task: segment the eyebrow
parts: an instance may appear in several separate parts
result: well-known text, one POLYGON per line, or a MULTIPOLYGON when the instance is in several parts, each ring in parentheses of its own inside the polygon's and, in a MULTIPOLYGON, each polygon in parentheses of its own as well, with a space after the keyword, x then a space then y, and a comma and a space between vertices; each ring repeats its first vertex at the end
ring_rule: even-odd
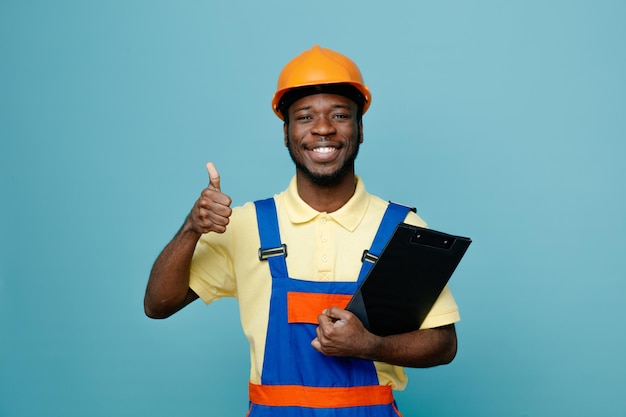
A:
MULTIPOLYGON (((351 110, 351 109, 350 105, 346 104, 332 104, 331 107, 333 109, 342 109, 351 110)), ((293 110, 294 112, 295 113, 299 111, 304 111, 311 110, 313 106, 309 105, 299 107, 293 110)))
POLYGON ((295 113, 299 111, 309 110, 313 107, 309 105, 308 106, 304 106, 297 108, 293 110, 294 112, 295 113))

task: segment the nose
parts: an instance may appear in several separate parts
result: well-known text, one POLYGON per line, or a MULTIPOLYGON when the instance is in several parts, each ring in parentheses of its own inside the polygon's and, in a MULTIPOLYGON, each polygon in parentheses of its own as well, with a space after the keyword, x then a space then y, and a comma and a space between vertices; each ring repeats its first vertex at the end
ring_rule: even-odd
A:
POLYGON ((316 119, 312 129, 312 133, 317 134, 321 136, 327 136, 332 134, 336 132, 335 126, 332 123, 327 117, 320 117, 316 119))

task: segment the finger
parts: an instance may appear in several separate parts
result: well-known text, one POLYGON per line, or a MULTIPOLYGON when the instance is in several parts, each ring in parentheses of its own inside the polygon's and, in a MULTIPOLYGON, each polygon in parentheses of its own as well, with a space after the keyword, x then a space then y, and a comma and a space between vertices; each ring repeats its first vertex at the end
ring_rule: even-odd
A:
POLYGON ((213 187, 217 191, 221 192, 220 185, 220 177, 218 172, 215 166, 212 162, 207 162, 206 167, 209 177, 209 181, 210 179, 209 185, 213 187))
POLYGON ((333 306, 323 311, 323 314, 328 317, 333 321, 335 321, 339 319, 344 318, 343 314, 343 310, 342 310, 335 306, 333 306))
POLYGON ((316 337, 310 343, 313 348, 319 352, 322 352, 322 347, 318 337, 316 337))

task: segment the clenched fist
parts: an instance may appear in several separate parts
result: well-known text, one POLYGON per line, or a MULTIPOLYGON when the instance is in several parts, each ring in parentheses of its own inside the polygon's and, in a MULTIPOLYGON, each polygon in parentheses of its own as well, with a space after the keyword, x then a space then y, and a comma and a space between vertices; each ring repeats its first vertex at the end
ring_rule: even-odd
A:
POLYGON ((206 166, 209 177, 209 186, 202 191, 200 196, 194 205, 186 220, 188 227, 200 235, 209 232, 224 233, 228 224, 232 211, 230 207, 232 200, 228 195, 222 193, 220 187, 220 176, 215 166, 212 162, 208 162, 206 166))

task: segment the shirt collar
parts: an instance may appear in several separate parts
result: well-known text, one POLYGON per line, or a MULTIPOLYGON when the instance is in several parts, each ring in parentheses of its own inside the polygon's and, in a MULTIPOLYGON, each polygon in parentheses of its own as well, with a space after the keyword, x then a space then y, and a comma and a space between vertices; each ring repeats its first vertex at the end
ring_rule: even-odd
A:
MULTIPOLYGON (((361 179, 356 175, 356 186, 355 193, 345 205, 335 212, 326 214, 343 227, 349 231, 353 231, 362 220, 365 215, 369 202, 369 196, 361 179)), ((297 190, 296 179, 294 175, 284 195, 284 202, 287 213, 291 222, 295 224, 308 222, 325 213, 321 213, 311 207, 303 200, 300 197, 297 190)))

